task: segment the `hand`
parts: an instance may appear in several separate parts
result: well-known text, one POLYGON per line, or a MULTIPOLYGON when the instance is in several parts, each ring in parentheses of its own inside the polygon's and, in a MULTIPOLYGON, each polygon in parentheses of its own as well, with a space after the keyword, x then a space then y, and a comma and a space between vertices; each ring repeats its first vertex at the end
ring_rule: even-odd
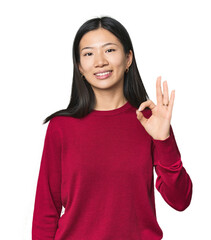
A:
POLYGON ((158 77, 156 83, 156 89, 157 105, 156 105, 150 100, 148 100, 142 103, 139 108, 141 107, 141 110, 136 110, 137 118, 151 137, 156 140, 163 140, 167 139, 170 135, 170 124, 171 120, 174 101, 175 95, 175 91, 174 89, 171 93, 170 100, 169 102, 169 98, 167 81, 163 81, 163 91, 164 93, 162 95, 161 82, 161 77, 158 77), (147 107, 151 108, 152 114, 148 119, 144 117, 141 111, 145 109, 147 107))

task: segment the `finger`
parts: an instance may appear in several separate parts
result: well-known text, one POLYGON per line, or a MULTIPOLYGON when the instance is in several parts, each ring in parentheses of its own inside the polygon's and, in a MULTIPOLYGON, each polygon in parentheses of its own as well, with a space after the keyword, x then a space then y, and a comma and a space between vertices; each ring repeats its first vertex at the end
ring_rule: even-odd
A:
POLYGON ((145 126, 143 125, 147 122, 147 118, 144 117, 143 113, 137 110, 136 109, 137 118, 141 123, 143 126, 145 126))
POLYGON ((151 101, 153 100, 148 100, 140 104, 138 111, 142 111, 143 110, 147 107, 150 107, 148 108, 152 109, 157 106, 151 101))
POLYGON ((161 77, 160 75, 157 79, 156 84, 156 91, 157 105, 161 105, 160 106, 163 104, 163 99, 161 85, 161 77))
POLYGON ((174 89, 171 93, 169 104, 168 107, 169 105, 169 109, 172 114, 173 107, 175 96, 175 91, 174 89))
POLYGON ((164 91, 163 96, 163 102, 164 104, 168 104, 169 103, 169 99, 168 86, 167 81, 164 81, 163 84, 163 93, 164 91))

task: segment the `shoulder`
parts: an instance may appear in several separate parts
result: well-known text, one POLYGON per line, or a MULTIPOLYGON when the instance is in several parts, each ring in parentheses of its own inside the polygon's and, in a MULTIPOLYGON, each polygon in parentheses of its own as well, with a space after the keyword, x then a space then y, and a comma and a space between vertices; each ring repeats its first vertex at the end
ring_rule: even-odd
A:
POLYGON ((53 130, 57 129, 59 125, 60 125, 62 120, 61 116, 56 116, 54 117, 49 120, 48 127, 49 128, 53 130))
POLYGON ((72 130, 78 121, 79 120, 70 116, 56 116, 52 118, 49 121, 48 127, 50 130, 51 131, 59 133, 61 135, 63 135, 64 132, 68 132, 72 130))
POLYGON ((62 116, 56 116, 52 118, 49 121, 48 126, 47 128, 49 132, 61 132, 61 130, 67 121, 70 121, 70 117, 62 116))
POLYGON ((49 120, 49 124, 51 127, 52 128, 58 128, 65 124, 71 122, 69 121, 74 121, 73 119, 75 118, 68 116, 56 116, 54 117, 49 120))

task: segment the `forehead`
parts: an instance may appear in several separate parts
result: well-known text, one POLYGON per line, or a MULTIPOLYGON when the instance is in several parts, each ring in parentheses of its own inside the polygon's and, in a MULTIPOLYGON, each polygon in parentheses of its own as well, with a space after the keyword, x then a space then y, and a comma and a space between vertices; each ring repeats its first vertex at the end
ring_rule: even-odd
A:
POLYGON ((111 42, 116 44, 120 46, 121 44, 121 43, 117 37, 109 31, 105 29, 101 28, 99 29, 90 31, 83 36, 81 40, 79 45, 80 47, 80 49, 84 47, 97 47, 102 45, 108 42, 111 42))

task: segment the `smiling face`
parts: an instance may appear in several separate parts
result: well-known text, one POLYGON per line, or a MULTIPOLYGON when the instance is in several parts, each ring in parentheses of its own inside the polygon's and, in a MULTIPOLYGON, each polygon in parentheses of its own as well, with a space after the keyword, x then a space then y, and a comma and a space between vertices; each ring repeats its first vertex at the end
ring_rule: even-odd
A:
POLYGON ((81 40, 79 45, 80 57, 80 62, 78 66, 81 73, 92 86, 93 90, 100 89, 107 89, 119 85, 123 86, 124 76, 125 71, 131 65, 132 61, 132 52, 130 49, 130 53, 126 55, 124 51, 123 46, 117 37, 107 30, 102 28, 98 28, 100 29, 90 31, 83 36, 81 40), (100 72, 106 72, 103 74, 96 74, 100 72))

